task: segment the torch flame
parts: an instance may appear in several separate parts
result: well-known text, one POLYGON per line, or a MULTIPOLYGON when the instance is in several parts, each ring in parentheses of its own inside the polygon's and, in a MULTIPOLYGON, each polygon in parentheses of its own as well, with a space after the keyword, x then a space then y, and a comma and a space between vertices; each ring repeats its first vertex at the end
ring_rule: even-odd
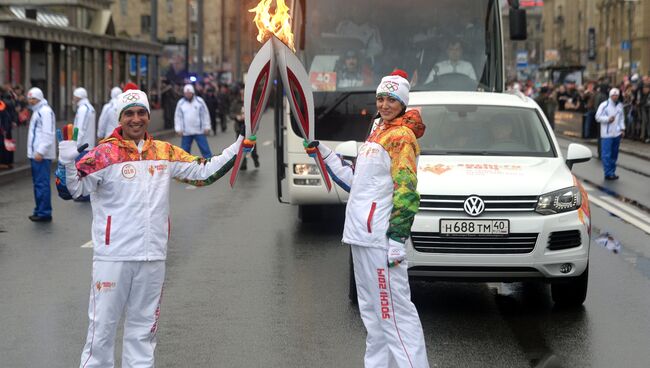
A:
POLYGON ((257 6, 248 12, 255 12, 254 22, 258 29, 258 33, 257 40, 262 43, 269 39, 273 34, 277 37, 293 51, 295 52, 294 40, 294 36, 291 29, 289 9, 284 0, 276 0, 276 8, 274 14, 271 14, 270 9, 272 0, 260 0, 257 6))

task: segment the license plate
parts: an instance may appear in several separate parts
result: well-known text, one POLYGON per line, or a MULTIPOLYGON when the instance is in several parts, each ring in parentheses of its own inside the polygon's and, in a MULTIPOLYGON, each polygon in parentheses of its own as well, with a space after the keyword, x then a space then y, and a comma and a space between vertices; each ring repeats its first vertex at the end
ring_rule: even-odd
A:
POLYGON ((440 219, 440 233, 444 235, 455 235, 459 234, 464 235, 509 235, 509 220, 466 220, 444 219, 440 219))

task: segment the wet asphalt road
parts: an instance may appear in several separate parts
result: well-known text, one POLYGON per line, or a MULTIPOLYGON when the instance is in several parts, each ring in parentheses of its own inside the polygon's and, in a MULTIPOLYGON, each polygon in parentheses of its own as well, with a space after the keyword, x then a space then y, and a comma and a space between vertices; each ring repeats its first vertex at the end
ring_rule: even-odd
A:
MULTIPOLYGON (((262 168, 242 173, 235 191, 224 180, 206 188, 192 189, 175 182, 172 192, 172 230, 157 352, 157 367, 362 367, 365 331, 356 308, 348 302, 348 249, 340 245, 342 218, 334 213, 318 224, 302 224, 297 218, 297 208, 276 202, 269 123, 259 138, 262 168)), ((650 363, 650 235, 593 205, 594 234, 606 231, 615 234, 623 246, 618 255, 592 242, 589 293, 583 309, 572 311, 554 309, 547 286, 537 284, 463 283, 412 283, 413 299, 422 318, 431 367, 648 367, 650 363)), ((26 217, 34 205, 29 177, 0 188, 0 367, 76 367, 87 329, 87 311, 92 249, 80 247, 90 240, 90 205, 54 199, 54 223, 33 225, 26 217)), ((214 152, 232 142, 232 133, 209 139, 214 152)))

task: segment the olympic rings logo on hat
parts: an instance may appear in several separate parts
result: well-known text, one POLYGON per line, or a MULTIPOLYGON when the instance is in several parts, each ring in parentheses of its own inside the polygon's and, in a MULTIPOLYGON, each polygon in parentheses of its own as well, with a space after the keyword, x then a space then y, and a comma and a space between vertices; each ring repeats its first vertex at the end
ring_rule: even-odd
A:
POLYGON ((124 96, 122 100, 123 100, 124 103, 129 102, 134 102, 139 100, 140 98, 140 96, 136 93, 132 93, 124 96))
POLYGON ((381 89, 386 91, 389 92, 396 92, 399 88, 399 84, 395 82, 391 81, 387 81, 382 84, 381 89))

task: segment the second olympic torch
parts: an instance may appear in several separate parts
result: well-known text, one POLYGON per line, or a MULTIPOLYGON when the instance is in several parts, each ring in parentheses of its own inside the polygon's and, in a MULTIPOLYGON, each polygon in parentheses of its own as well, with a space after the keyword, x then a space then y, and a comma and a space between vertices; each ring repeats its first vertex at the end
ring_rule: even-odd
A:
MULTIPOLYGON (((260 29, 259 41, 267 39, 251 63, 245 82, 244 97, 244 105, 245 127, 247 137, 254 136, 258 129, 260 119, 268 100, 277 71, 283 84, 292 114, 296 120, 302 137, 309 142, 314 141, 314 108, 313 95, 308 75, 303 65, 292 51, 293 43, 293 38, 291 34, 287 37, 283 37, 283 32, 290 32, 288 9, 282 0, 277 0, 276 12, 272 17, 268 11, 272 0, 262 0, 257 8, 253 9, 257 14, 255 19, 260 29), (277 36, 287 39, 288 46, 277 36)), ((315 160, 327 190, 330 191, 332 185, 323 159, 318 150, 316 150, 315 160)), ((230 184, 234 187, 244 153, 243 145, 237 156, 231 175, 230 184)))

